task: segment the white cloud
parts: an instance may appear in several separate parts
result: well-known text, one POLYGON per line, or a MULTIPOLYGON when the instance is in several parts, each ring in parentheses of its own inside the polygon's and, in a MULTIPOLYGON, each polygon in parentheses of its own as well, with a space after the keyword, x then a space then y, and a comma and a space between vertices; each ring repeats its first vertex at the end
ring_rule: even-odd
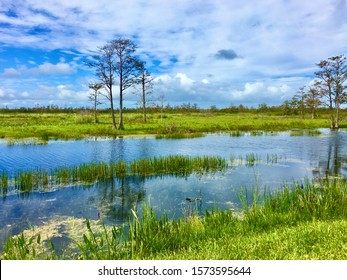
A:
POLYGON ((22 93, 21 96, 25 98, 29 97, 29 93, 26 91, 22 93))
POLYGON ((252 84, 250 83, 246 83, 245 86, 244 93, 247 94, 252 94, 258 92, 264 88, 264 84, 259 82, 257 82, 252 84))
POLYGON ((51 75, 70 74, 74 72, 76 67, 72 64, 60 62, 56 64, 48 63, 50 62, 46 62, 42 64, 35 67, 28 68, 27 66, 23 65, 19 66, 17 69, 11 68, 5 68, 3 72, 0 76, 7 77, 17 77, 22 76, 24 77, 42 75, 51 75))
POLYGON ((279 91, 277 87, 273 86, 269 86, 267 89, 268 92, 273 93, 277 93, 279 91))
POLYGON ((20 76, 20 72, 17 70, 13 68, 5 68, 3 73, 2 76, 11 77, 15 77, 20 76))
MULTIPOLYGON (((185 102, 189 98, 198 98, 195 100, 217 103, 233 102, 232 98, 241 98, 245 102, 253 102, 245 97, 263 93, 269 101, 278 102, 278 95, 289 96, 300 86, 304 85, 315 70, 315 63, 332 55, 347 52, 347 1, 318 0, 314 1, 295 0, 291 1, 266 0, 260 1, 201 0, 191 1, 181 0, 173 1, 151 0, 114 1, 104 0, 94 1, 48 0, 44 1, 30 0, 17 1, 10 0, 0 6, 1 37, 0 43, 5 46, 45 50, 64 49, 66 54, 75 55, 74 63, 62 59, 57 63, 48 62, 34 64, 34 59, 27 58, 30 67, 22 67, 18 65, 6 65, 6 69, 1 69, 2 77, 38 77, 42 75, 64 75, 78 72, 82 67, 81 54, 89 55, 108 40, 121 36, 134 38, 138 45, 140 57, 146 60, 156 78, 157 92, 166 94, 168 100, 185 102), (295 81, 279 81, 283 77, 296 77, 295 81), (214 92, 219 92, 224 98, 216 97, 214 92), (12 15, 6 13, 11 8, 12 15)), ((55 86, 64 83, 73 85, 73 81, 56 81, 55 86)), ((65 98, 70 94, 67 90, 60 89, 65 98)), ((74 87, 74 91, 81 92, 81 88, 74 87)))
POLYGON ((70 64, 60 62, 56 64, 53 64, 46 62, 36 67, 38 68, 31 68, 29 71, 35 74, 68 74, 73 72, 73 69, 70 64))
POLYGON ((175 79, 178 79, 180 83, 181 86, 185 88, 190 88, 195 82, 194 80, 189 78, 186 74, 182 73, 177 73, 175 77, 175 79))

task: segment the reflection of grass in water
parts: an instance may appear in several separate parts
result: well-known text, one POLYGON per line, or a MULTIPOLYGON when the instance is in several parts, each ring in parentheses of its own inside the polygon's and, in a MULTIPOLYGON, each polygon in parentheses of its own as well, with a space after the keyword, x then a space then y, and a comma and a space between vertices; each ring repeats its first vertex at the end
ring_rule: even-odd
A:
POLYGON ((253 153, 249 153, 245 155, 245 160, 243 160, 243 156, 239 155, 238 157, 233 154, 230 154, 230 165, 232 166, 245 164, 247 166, 253 166, 256 164, 264 163, 268 165, 273 165, 278 163, 278 162, 286 160, 286 157, 282 155, 276 154, 266 154, 266 158, 265 159, 260 156, 260 155, 253 153))

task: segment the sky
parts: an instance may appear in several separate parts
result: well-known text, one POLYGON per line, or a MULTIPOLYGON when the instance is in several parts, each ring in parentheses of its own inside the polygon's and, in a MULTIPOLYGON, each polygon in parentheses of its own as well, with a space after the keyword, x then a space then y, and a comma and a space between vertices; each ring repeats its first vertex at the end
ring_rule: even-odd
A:
MULTIPOLYGON (((16 108, 54 105, 61 107, 88 107, 92 105, 88 98, 89 91, 88 84, 97 80, 93 70, 86 67, 84 62, 93 55, 97 54, 98 47, 105 45, 110 40, 127 37, 137 45, 136 55, 144 62, 154 78, 152 100, 161 100, 173 106, 191 103, 203 108, 214 106, 221 108, 241 105, 256 107, 260 104, 278 105, 293 97, 302 86, 310 84, 314 78, 314 72, 318 70, 316 64, 329 57, 342 54, 347 55, 347 0, 174 0, 44 0, 0 0, 0 107, 16 108)), ((124 107, 138 107, 136 89, 129 89, 124 97, 124 107)), ((118 99, 116 94, 115 105, 118 99)))

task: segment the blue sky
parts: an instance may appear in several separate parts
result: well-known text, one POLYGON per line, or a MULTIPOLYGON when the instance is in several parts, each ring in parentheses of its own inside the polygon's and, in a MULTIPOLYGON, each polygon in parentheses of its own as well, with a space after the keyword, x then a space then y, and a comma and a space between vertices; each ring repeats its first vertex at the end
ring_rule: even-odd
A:
MULTIPOLYGON (((310 84, 317 69, 315 64, 321 60, 336 55, 347 54, 347 0, 341 0, 200 0, 131 0, 127 1, 121 0, 0 0, 0 107, 25 107, 55 105, 64 107, 90 106, 88 99, 88 83, 96 80, 93 72, 85 67, 83 61, 109 40, 124 37, 132 39, 138 46, 137 55, 144 61, 154 77, 154 97, 163 95, 166 103, 176 105, 189 102, 207 108, 211 106, 224 107, 242 104, 255 107, 264 102, 270 105, 279 105, 294 95, 301 86, 310 84)), ((125 107, 134 107, 138 98, 130 89, 125 96, 125 107)))

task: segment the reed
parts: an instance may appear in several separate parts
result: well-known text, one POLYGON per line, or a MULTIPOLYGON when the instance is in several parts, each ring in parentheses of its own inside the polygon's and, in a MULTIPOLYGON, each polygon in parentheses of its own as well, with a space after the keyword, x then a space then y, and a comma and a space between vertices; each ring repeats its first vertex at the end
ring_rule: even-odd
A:
POLYGON ((237 131, 232 131, 230 132, 230 136, 234 137, 238 137, 246 135, 245 134, 245 132, 244 131, 236 130, 237 131))
MULTIPOLYGON (((117 178, 123 178, 126 176, 162 176, 167 175, 186 176, 194 172, 200 174, 223 171, 227 166, 226 160, 220 157, 210 157, 206 156, 196 157, 192 157, 180 155, 173 155, 173 156, 136 160, 128 164, 124 161, 105 163, 106 162, 88 163, 70 167, 66 166, 59 167, 49 171, 45 170, 34 170, 22 172, 18 172, 14 177, 13 182, 15 190, 22 192, 27 192, 35 190, 46 189, 51 186, 51 187, 81 184, 91 184, 100 181, 117 178)), ((7 194, 7 190, 11 181, 6 173, 2 172, 0 184, 3 194, 7 194)))
POLYGON ((176 139, 193 138, 197 138, 204 137, 205 134, 201 132, 197 132, 193 133, 176 133, 162 134, 158 134, 154 137, 157 139, 176 139))
POLYGON ((2 170, 0 181, 0 188, 3 196, 5 196, 7 194, 8 188, 8 178, 7 174, 3 171, 2 170))
POLYGON ((253 166, 261 161, 260 158, 260 156, 253 153, 248 153, 250 154, 246 154, 245 157, 246 165, 249 166, 253 166))
POLYGON ((201 174, 209 172, 215 172, 224 170, 226 168, 227 164, 226 160, 220 157, 209 157, 205 156, 197 157, 191 157, 180 155, 172 155, 174 156, 162 157, 156 157, 148 159, 137 160, 130 162, 130 175, 150 176, 157 175, 170 175, 185 176, 190 174, 194 172, 201 174))
POLYGON ((311 128, 313 129, 292 129, 290 132, 290 136, 318 136, 322 134, 322 132, 320 130, 311 128))

